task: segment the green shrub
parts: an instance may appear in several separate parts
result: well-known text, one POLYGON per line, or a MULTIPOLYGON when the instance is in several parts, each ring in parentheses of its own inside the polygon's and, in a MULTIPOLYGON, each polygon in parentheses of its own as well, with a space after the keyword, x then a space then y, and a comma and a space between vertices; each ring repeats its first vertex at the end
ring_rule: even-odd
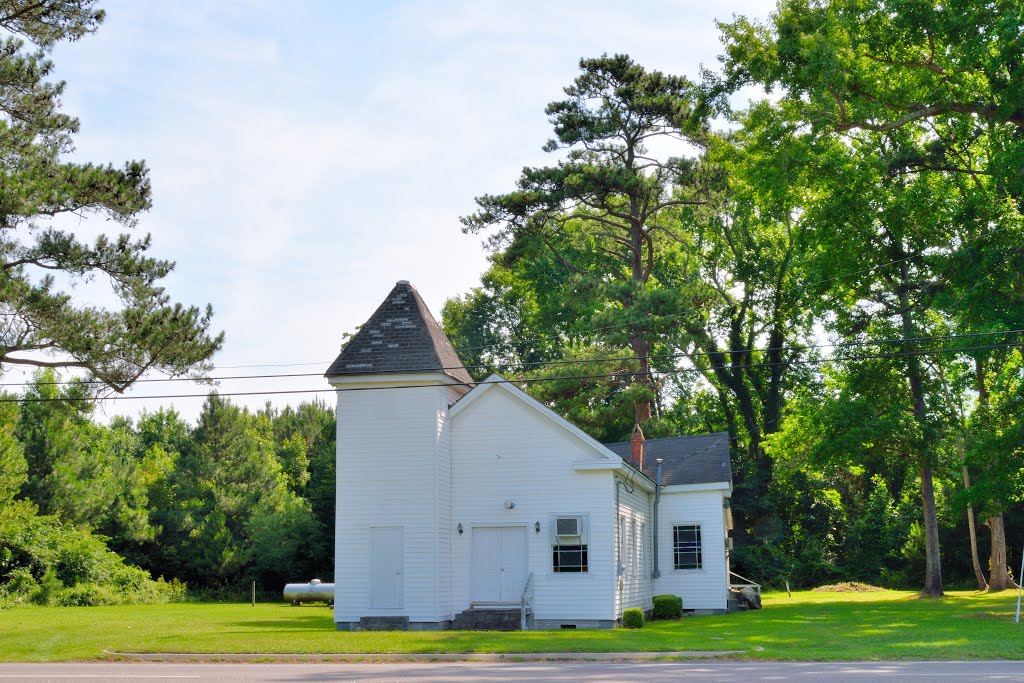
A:
POLYGON ((644 625, 644 613, 642 609, 638 608, 628 608, 623 611, 622 620, 622 624, 624 628, 642 628, 644 625))
POLYGON ((653 596, 653 619, 679 619, 682 615, 683 602, 681 596, 666 594, 653 596))
POLYGON ((60 521, 56 516, 37 516, 35 506, 20 505, 16 502, 0 509, 0 604, 14 606, 28 601, 42 605, 107 605, 175 602, 185 600, 186 586, 179 581, 153 580, 145 569, 126 563, 122 557, 109 549, 103 538, 88 531, 60 521))
POLYGON ((26 596, 32 593, 37 587, 38 583, 31 573, 29 569, 24 567, 20 567, 12 570, 8 575, 6 583, 0 586, 0 590, 12 596, 26 596))
POLYGON ((58 595, 63 590, 64 586, 63 582, 59 579, 53 569, 47 569, 41 578, 38 585, 32 592, 30 596, 31 601, 39 605, 50 605, 55 603, 58 595))
POLYGON ((124 595, 108 586, 92 583, 79 583, 73 586, 59 591, 52 602, 60 606, 95 606, 123 604, 124 595))

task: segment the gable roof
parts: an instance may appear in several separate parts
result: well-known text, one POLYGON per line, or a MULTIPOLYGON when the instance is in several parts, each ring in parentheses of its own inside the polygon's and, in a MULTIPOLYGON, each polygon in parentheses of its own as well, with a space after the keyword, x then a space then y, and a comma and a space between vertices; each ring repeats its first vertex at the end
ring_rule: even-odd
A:
POLYGON ((451 344, 416 290, 408 281, 400 280, 368 320, 348 342, 326 372, 324 376, 355 375, 370 375, 396 373, 442 372, 460 382, 471 385, 472 379, 451 344))
POLYGON ((453 418, 490 391, 496 391, 503 390, 542 416, 578 439, 594 451, 599 457, 609 459, 618 464, 614 459, 614 454, 609 452, 606 446, 594 439, 581 429, 532 397, 507 379, 495 373, 476 385, 472 390, 457 400, 452 406, 448 414, 449 418, 453 418))
MULTIPOLYGON (((656 459, 663 458, 662 486, 701 484, 732 481, 729 448, 729 437, 727 431, 711 434, 650 439, 644 441, 644 463, 643 472, 653 480, 656 475, 656 459)), ((632 449, 631 442, 607 443, 606 447, 627 461, 631 461, 632 449)))

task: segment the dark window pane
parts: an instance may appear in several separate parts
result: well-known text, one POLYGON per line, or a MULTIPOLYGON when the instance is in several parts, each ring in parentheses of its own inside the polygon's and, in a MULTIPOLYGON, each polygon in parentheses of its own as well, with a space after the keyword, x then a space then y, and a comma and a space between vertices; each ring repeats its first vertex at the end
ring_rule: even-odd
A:
POLYGON ((699 525, 675 525, 673 529, 673 543, 674 565, 675 569, 700 569, 702 565, 701 531, 699 525))
POLYGON ((573 546, 553 546, 553 571, 560 573, 568 573, 570 572, 579 573, 588 571, 588 550, 586 545, 577 545, 573 546))

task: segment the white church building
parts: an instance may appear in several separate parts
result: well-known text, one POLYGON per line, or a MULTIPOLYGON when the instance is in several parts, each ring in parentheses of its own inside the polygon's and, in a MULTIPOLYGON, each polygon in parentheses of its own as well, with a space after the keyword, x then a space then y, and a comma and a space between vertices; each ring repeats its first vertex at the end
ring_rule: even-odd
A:
POLYGON ((407 281, 399 282, 325 373, 337 393, 337 497, 334 618, 338 629, 557 628, 615 627, 627 607, 651 610, 654 594, 681 595, 684 611, 725 612, 729 595, 729 548, 731 473, 726 433, 646 440, 637 429, 631 443, 601 444, 497 374, 475 383, 417 292, 407 281))

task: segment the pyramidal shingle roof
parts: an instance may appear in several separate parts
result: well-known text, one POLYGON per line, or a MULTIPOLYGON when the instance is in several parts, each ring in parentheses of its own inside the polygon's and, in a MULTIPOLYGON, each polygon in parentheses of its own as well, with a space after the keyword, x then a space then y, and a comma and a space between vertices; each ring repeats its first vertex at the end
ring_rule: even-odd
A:
POLYGON ((472 383, 472 379, 446 336, 433 317, 417 291, 408 281, 400 280, 370 318, 349 341, 326 372, 326 376, 402 373, 442 372, 461 382, 472 383))

